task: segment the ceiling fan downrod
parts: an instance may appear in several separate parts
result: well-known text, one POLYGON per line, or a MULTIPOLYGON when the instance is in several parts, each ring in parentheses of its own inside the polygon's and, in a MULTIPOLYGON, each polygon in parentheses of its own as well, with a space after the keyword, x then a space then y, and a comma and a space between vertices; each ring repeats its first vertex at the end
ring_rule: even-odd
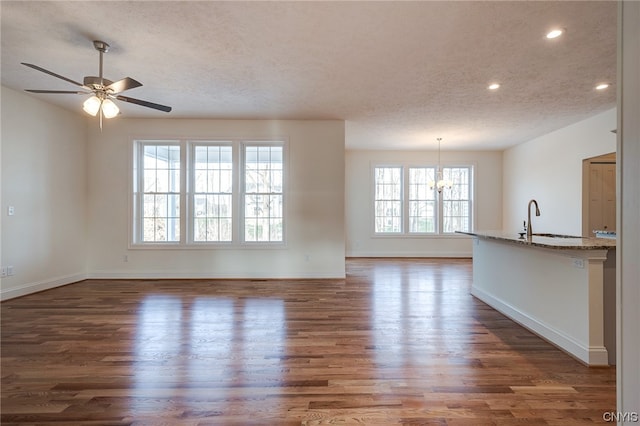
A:
POLYGON ((94 40, 93 43, 95 49, 99 51, 99 81, 101 86, 104 86, 103 79, 103 54, 108 52, 110 47, 108 43, 98 40, 94 40))

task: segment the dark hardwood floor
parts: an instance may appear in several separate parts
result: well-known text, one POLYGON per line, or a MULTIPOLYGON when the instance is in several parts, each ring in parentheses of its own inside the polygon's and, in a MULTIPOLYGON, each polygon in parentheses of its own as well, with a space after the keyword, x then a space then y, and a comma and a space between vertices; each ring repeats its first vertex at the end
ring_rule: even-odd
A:
POLYGON ((348 259, 347 280, 90 280, 4 302, 1 306, 1 424, 76 425, 310 425, 320 424, 409 425, 584 425, 604 422, 603 413, 616 410, 615 368, 588 368, 470 296, 471 268, 470 260, 398 259, 348 259))

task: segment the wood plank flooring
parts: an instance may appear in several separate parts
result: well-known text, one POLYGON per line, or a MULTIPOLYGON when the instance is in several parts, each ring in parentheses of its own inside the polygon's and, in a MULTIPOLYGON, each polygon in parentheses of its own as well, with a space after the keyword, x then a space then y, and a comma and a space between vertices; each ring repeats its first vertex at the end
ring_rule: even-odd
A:
POLYGON ((335 424, 391 425, 573 425, 604 424, 603 413, 616 410, 615 368, 588 368, 470 296, 471 268, 470 260, 398 259, 348 259, 346 280, 90 280, 9 301, 1 304, 1 425, 310 425, 335 424))

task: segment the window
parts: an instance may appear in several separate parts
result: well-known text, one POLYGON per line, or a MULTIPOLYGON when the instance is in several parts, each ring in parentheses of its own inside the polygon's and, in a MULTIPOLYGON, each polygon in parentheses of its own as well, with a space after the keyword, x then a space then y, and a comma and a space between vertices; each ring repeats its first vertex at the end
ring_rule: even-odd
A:
POLYGON ((142 141, 134 141, 132 239, 133 245, 166 246, 202 246, 251 242, 262 243, 284 243, 284 184, 285 146, 283 141, 247 142, 241 140, 223 141, 142 141))
POLYGON ((471 203, 471 186, 470 167, 443 167, 443 178, 448 181, 452 182, 452 189, 442 191, 442 209, 443 227, 442 232, 447 233, 458 231, 471 231, 470 221, 471 217, 470 209, 471 203))
POLYGON ((283 241, 283 146, 263 146, 245 145, 244 176, 244 241, 283 241))
POLYGON ((232 145, 221 145, 198 144, 193 146, 193 190, 192 194, 193 216, 193 242, 207 242, 232 241, 233 189, 233 174, 232 145))
POLYGON ((402 232, 402 167, 376 167, 374 172, 375 176, 375 199, 374 203, 375 219, 375 233, 398 233, 402 232))
POLYGON ((141 241, 146 242, 176 242, 180 240, 180 181, 181 163, 180 146, 170 143, 154 144, 141 144, 142 154, 140 183, 141 191, 142 229, 141 241))
POLYGON ((429 187, 429 183, 434 181, 436 172, 434 167, 411 167, 409 170, 409 233, 432 233, 436 232, 436 194, 435 190, 429 187))
POLYGON ((472 166, 442 167, 443 179, 452 182, 452 187, 439 193, 432 186, 436 176, 437 168, 433 166, 375 166, 374 171, 374 233, 381 234, 417 235, 422 234, 448 234, 457 231, 470 231, 472 227, 472 180, 473 170, 472 166))

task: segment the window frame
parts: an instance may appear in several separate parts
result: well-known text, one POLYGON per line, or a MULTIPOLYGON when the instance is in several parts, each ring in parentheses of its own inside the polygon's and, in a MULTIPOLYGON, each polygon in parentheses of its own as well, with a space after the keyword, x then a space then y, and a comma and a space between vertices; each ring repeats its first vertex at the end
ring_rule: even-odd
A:
MULTIPOLYGON (((437 176, 437 166, 425 165, 415 165, 406 165, 406 188, 402 188, 406 195, 406 207, 405 205, 407 226, 404 232, 408 235, 415 236, 430 236, 439 234, 441 219, 441 215, 439 212, 439 205, 440 207, 439 197, 435 189, 431 190, 434 194, 435 212, 434 222, 435 220, 435 228, 433 232, 426 231, 422 232, 418 231, 411 231, 411 225, 410 221, 411 217, 410 205, 412 201, 410 194, 412 181, 411 180, 411 169, 422 169, 433 170, 434 178, 437 176)), ((428 198, 426 201, 430 201, 428 198)))
POLYGON ((405 178, 404 173, 404 166, 392 165, 384 164, 386 165, 375 165, 372 169, 372 177, 373 187, 372 191, 373 195, 373 229, 375 235, 386 235, 393 236, 402 235, 405 231, 405 201, 406 197, 404 191, 405 186, 404 183, 405 178), (394 202, 397 200, 381 199, 376 198, 377 190, 376 169, 388 169, 400 169, 400 200, 399 198, 400 206, 400 230, 397 232, 386 231, 388 232, 378 232, 376 229, 376 221, 378 217, 376 213, 377 203, 379 201, 394 202))
POLYGON ((187 178, 186 201, 185 211, 190 215, 186 220, 186 244, 197 246, 220 245, 229 245, 236 241, 236 234, 235 215, 237 211, 237 180, 236 176, 239 165, 239 160, 237 154, 237 145, 232 140, 226 139, 194 140, 190 139, 186 140, 187 160, 187 178), (196 219, 195 214, 196 208, 194 200, 196 195, 196 172, 195 164, 196 160, 195 156, 196 148, 202 146, 210 147, 213 146, 217 147, 230 146, 232 153, 232 169, 231 202, 232 211, 231 222, 231 241, 225 241, 215 240, 199 241, 195 240, 195 235, 196 219))
MULTIPOLYGON (((436 212, 435 223, 436 221, 435 232, 410 232, 409 189, 410 168, 426 168, 438 171, 438 165, 428 162, 404 162, 400 163, 371 163, 370 168, 370 205, 371 211, 370 218, 371 222, 370 229, 372 238, 400 238, 404 239, 419 238, 452 238, 464 237, 454 232, 444 232, 443 196, 434 189, 435 195, 436 212), (402 225, 401 232, 377 232, 375 220, 376 182, 375 170, 381 167, 401 168, 402 218, 402 225)), ((469 212, 468 226, 471 233, 475 229, 476 211, 475 199, 476 195, 476 175, 477 165, 472 162, 461 162, 440 164, 440 170, 454 168, 464 168, 469 170, 468 198, 469 212)))
POLYGON ((173 248, 181 244, 181 241, 185 234, 185 229, 181 219, 180 220, 180 239, 177 241, 156 241, 144 242, 144 198, 145 194, 144 189, 140 190, 138 189, 144 180, 144 150, 146 146, 180 146, 180 189, 179 196, 180 218, 181 218, 183 213, 185 182, 185 171, 183 165, 185 152, 183 147, 178 140, 172 139, 146 139, 138 143, 134 144, 133 163, 130 169, 132 172, 132 181, 129 187, 132 192, 130 199, 133 203, 130 209, 130 218, 129 223, 130 227, 130 246, 135 240, 137 244, 142 244, 146 246, 173 248))
POLYGON ((463 201, 468 203, 468 209, 469 213, 467 221, 468 230, 464 230, 464 232, 472 232, 474 228, 474 220, 475 216, 474 207, 474 197, 475 185, 474 178, 475 170, 473 166, 449 165, 441 167, 444 177, 444 169, 468 169, 468 181, 466 185, 468 187, 467 194, 467 199, 459 199, 445 200, 444 196, 438 197, 439 201, 439 206, 440 214, 439 212, 440 222, 438 228, 439 232, 443 235, 450 235, 455 234, 455 231, 451 232, 444 232, 445 222, 444 207, 445 201, 451 202, 456 201, 463 201))
POLYGON ((171 138, 137 137, 131 139, 131 152, 129 166, 129 190, 128 249, 225 249, 252 248, 263 249, 272 248, 285 248, 287 244, 288 212, 288 173, 289 163, 288 139, 284 137, 263 139, 259 138, 171 138), (281 146, 283 158, 282 165, 282 241, 244 241, 244 213, 242 191, 244 183, 244 144, 259 145, 281 146), (143 171, 144 145, 172 144, 180 146, 180 240, 175 242, 143 242, 143 225, 141 216, 144 207, 139 189, 143 171), (195 176, 195 148, 204 145, 221 146, 229 144, 232 148, 232 241, 195 241, 193 232, 195 224, 194 214, 195 176))
POLYGON ((288 156, 286 143, 277 141, 268 141, 262 140, 248 139, 241 142, 239 148, 240 150, 239 157, 241 165, 238 170, 239 176, 238 182, 239 186, 238 195, 240 222, 237 227, 239 234, 239 240, 244 246, 261 245, 284 245, 286 242, 287 227, 286 210, 287 203, 286 198, 287 188, 287 167, 286 165, 288 156), (280 194, 282 198, 282 241, 260 241, 246 240, 246 220, 247 218, 245 210, 246 182, 246 148, 250 146, 267 147, 282 147, 282 190, 280 194))

